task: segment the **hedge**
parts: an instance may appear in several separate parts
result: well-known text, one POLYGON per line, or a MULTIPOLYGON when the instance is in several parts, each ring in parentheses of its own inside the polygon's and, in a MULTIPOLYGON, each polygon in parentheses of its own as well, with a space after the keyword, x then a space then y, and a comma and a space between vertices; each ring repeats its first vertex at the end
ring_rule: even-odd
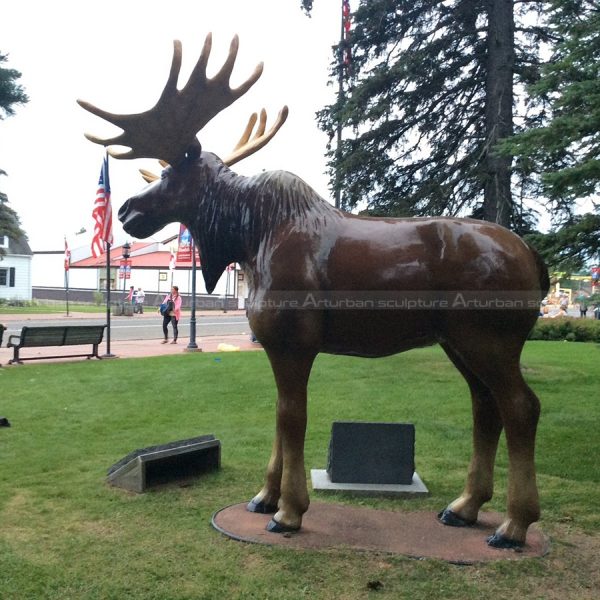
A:
POLYGON ((593 342, 600 343, 600 320, 579 318, 563 317, 556 318, 539 318, 529 336, 530 340, 565 341, 588 342, 593 342))

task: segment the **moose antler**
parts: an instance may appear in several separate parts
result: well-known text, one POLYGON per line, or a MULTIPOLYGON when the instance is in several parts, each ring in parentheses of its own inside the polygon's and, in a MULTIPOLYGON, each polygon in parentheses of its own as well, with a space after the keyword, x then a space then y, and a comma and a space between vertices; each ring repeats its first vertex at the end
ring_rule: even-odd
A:
POLYGON ((254 153, 266 145, 271 140, 281 127, 286 120, 289 112, 286 104, 280 111, 275 122, 265 134, 267 114, 264 108, 260 111, 260 119, 258 127, 251 140, 250 138, 257 120, 257 116, 254 112, 249 119, 243 134, 230 155, 226 157, 223 161, 227 166, 231 166, 254 153))
POLYGON ((84 109, 123 129, 122 133, 111 138, 101 139, 93 135, 85 134, 90 141, 106 146, 111 145, 129 146, 131 150, 120 153, 109 151, 114 158, 127 159, 156 157, 174 165, 182 159, 189 148, 198 143, 195 136, 213 117, 240 97, 255 83, 262 74, 263 63, 259 63, 250 77, 235 89, 230 88, 229 81, 239 48, 239 39, 236 34, 231 41, 228 57, 218 73, 212 78, 207 78, 206 69, 212 45, 212 34, 208 33, 201 54, 184 88, 178 91, 177 84, 181 66, 182 54, 181 42, 175 39, 172 63, 167 83, 156 105, 146 112, 134 114, 117 114, 108 112, 82 100, 76 100, 84 109))
MULTIPOLYGON (((251 140, 250 139, 258 118, 257 113, 252 113, 241 137, 229 156, 223 160, 224 164, 231 166, 254 153, 266 145, 274 136, 285 122, 289 112, 287 105, 283 106, 278 115, 276 120, 269 130, 265 133, 267 118, 267 114, 265 108, 261 109, 259 125, 251 140)), ((159 176, 151 172, 144 169, 139 169, 143 178, 147 183, 151 183, 159 178, 159 176)), ((169 165, 161 159, 160 163, 163 168, 169 165)))
POLYGON ((145 169, 140 168, 139 171, 142 177, 146 183, 151 183, 159 178, 159 176, 145 169))
MULTIPOLYGON (((160 178, 159 176, 151 172, 144 169, 139 169, 143 179, 148 183, 150 183, 160 178)), ((159 161, 160 165, 163 169, 170 165, 166 161, 160 160, 159 161)))

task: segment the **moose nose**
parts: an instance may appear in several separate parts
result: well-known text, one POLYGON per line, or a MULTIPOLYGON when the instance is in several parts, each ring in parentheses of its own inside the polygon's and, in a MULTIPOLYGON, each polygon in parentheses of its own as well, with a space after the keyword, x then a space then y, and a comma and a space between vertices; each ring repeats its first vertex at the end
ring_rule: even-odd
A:
POLYGON ((129 209, 129 200, 127 200, 120 208, 118 212, 118 219, 122 221, 125 217, 129 209))

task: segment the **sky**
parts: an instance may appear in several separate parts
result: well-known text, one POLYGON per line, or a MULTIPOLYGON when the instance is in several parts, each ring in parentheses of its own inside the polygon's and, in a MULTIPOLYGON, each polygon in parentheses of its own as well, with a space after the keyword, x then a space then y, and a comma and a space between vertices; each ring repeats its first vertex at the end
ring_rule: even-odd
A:
MULTIPOLYGON (((332 202, 326 172, 326 135, 318 129, 314 113, 335 100, 335 88, 327 85, 333 46, 340 36, 340 3, 333 0, 315 1, 311 19, 300 9, 300 0, 105 0, 101 2, 20 0, 3 5, 0 15, 0 52, 9 55, 4 67, 21 71, 20 81, 31 101, 0 122, 0 167, 9 175, 0 177, 0 189, 7 194, 10 205, 18 214, 33 251, 63 250, 65 235, 71 249, 89 249, 93 230, 92 211, 104 149, 84 138, 84 131, 105 137, 119 131, 75 104, 81 98, 114 113, 141 113, 154 105, 167 80, 175 38, 183 44, 183 63, 179 82, 182 86, 201 51, 206 34, 213 32, 213 47, 206 74, 214 75, 225 60, 233 34, 239 34, 240 46, 230 84, 234 87, 249 77, 257 63, 264 62, 263 75, 246 94, 210 121, 198 135, 204 149, 225 157, 238 141, 250 114, 265 107, 271 124, 283 104, 289 105, 289 118, 269 145, 232 167, 239 174, 252 175, 264 170, 287 170, 301 177, 323 197, 332 202)), ((138 168, 159 172, 158 162, 152 159, 110 160, 115 245, 131 239, 121 229, 116 213, 123 202, 144 187, 138 168)), ((156 241, 177 233, 178 225, 172 224, 153 237, 156 241)))

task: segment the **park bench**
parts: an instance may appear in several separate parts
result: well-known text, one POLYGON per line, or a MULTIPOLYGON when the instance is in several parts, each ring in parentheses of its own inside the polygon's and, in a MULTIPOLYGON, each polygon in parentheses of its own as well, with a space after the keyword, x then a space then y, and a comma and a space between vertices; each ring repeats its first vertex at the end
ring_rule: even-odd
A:
POLYGON ((8 364, 20 364, 26 360, 37 360, 51 358, 62 358, 85 357, 89 359, 94 357, 100 359, 98 348, 102 340, 106 324, 102 325, 77 325, 33 327, 24 326, 19 335, 9 335, 7 346, 14 348, 14 355, 8 364), (85 345, 92 344, 92 352, 75 354, 46 356, 21 357, 19 351, 23 348, 85 345))

